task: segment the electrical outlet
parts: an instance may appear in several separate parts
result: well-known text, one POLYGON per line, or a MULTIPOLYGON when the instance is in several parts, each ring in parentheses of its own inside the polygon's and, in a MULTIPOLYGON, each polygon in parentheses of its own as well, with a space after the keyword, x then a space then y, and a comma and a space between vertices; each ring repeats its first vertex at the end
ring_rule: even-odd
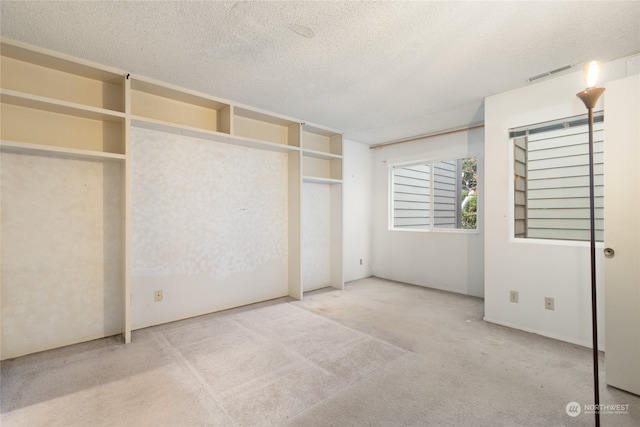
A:
POLYGON ((363 265, 363 259, 360 259, 359 261, 360 265, 363 265))
POLYGON ((517 303, 519 302, 519 298, 518 291, 510 291, 510 302, 513 303, 517 303))
POLYGON ((554 298, 549 297, 545 297, 545 309, 554 311, 553 310, 555 309, 555 303, 554 298))
POLYGON ((154 302, 159 302, 163 300, 163 295, 162 290, 155 290, 154 293, 154 302))

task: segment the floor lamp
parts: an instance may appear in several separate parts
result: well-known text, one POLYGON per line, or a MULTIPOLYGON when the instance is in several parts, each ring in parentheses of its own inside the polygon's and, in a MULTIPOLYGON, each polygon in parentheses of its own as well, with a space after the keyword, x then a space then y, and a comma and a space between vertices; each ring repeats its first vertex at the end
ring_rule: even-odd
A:
POLYGON ((605 89, 595 87, 602 67, 602 63, 597 61, 592 61, 585 67, 584 72, 587 88, 576 95, 583 101, 583 102, 588 111, 589 151, 589 187, 590 191, 589 195, 590 199, 590 250, 591 272, 592 328, 594 380, 595 426, 600 427, 599 385, 597 326, 596 286, 595 247, 595 213, 594 180, 593 113, 593 109, 605 89))

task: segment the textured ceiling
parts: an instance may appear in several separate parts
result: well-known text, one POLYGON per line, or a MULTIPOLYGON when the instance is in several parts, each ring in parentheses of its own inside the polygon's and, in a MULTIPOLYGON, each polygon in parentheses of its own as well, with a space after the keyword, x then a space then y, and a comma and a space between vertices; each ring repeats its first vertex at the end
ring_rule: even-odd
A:
POLYGON ((577 2, 573 1, 537 2, 221 2, 46 2, 1 0, 1 35, 223 98, 344 131, 347 139, 372 144, 461 127, 483 122, 483 97, 530 84, 526 78, 570 64, 577 67, 594 58, 606 61, 640 53, 640 1, 577 2))

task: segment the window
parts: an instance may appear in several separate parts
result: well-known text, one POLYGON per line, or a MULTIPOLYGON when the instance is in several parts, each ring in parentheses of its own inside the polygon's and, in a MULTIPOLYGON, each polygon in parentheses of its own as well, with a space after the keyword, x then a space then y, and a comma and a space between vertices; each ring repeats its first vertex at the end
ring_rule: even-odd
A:
POLYGON ((391 168, 391 198, 392 228, 399 229, 415 229, 424 230, 436 228, 451 229, 476 229, 477 185, 477 157, 467 157, 466 158, 431 162, 423 162, 405 165, 396 165, 391 168))
MULTIPOLYGON (((576 117, 510 130, 510 136, 514 145, 514 238, 528 238, 585 241, 590 240, 589 163, 588 154, 588 124, 586 114, 576 117)), ((603 137, 604 117, 602 112, 594 113, 594 166, 596 230, 596 240, 603 241, 604 212, 603 137)))

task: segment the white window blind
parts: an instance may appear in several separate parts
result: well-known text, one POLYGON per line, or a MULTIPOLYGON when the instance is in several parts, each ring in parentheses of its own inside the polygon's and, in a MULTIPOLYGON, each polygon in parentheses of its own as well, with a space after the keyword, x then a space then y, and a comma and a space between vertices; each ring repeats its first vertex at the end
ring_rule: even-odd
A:
POLYGON ((460 186, 458 185, 459 165, 459 160, 452 160, 448 161, 442 161, 433 163, 434 188, 434 228, 454 228, 459 227, 458 212, 458 207, 460 203, 460 186))
MULTIPOLYGON (((514 144, 514 158, 515 186, 514 190, 515 208, 514 222, 515 237, 530 238, 589 241, 590 237, 589 210, 589 185, 588 128, 586 115, 558 121, 546 123, 522 129, 512 130, 510 134, 514 144)), ((603 153, 604 148, 603 131, 603 114, 600 112, 595 114, 594 135, 594 156, 596 235, 596 240, 603 241, 604 211, 604 176, 603 153)))
POLYGON ((429 164, 417 164, 408 166, 398 166, 393 168, 393 224, 394 228, 428 229, 431 225, 431 168, 429 164))

